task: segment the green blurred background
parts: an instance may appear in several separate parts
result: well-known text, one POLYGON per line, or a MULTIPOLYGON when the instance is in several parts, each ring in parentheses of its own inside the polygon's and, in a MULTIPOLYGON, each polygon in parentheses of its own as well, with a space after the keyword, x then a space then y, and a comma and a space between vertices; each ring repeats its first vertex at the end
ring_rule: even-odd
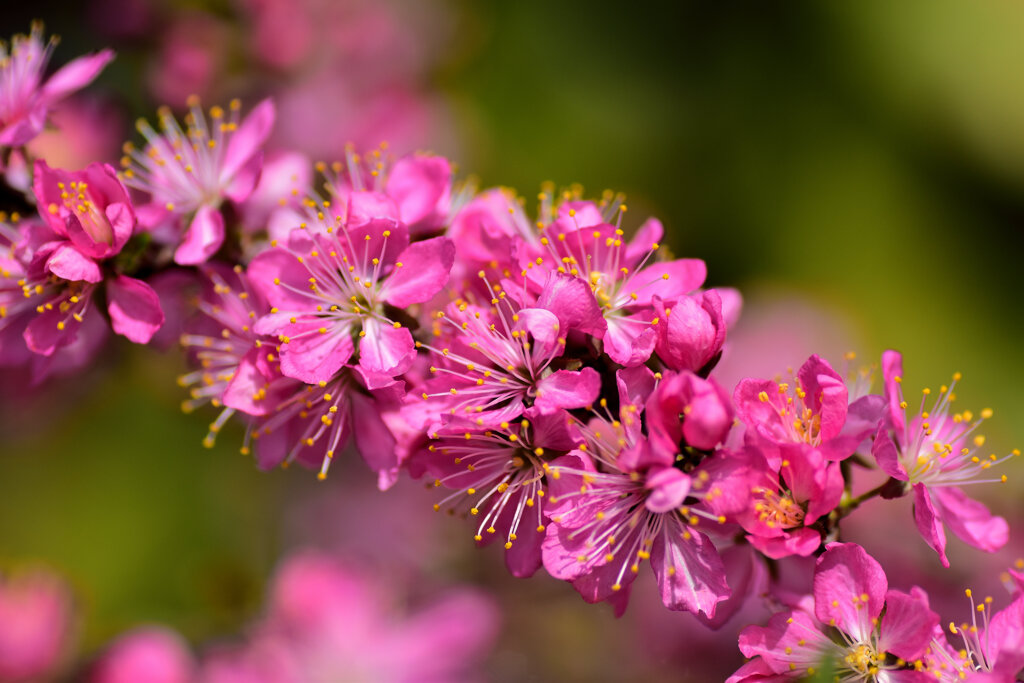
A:
MULTIPOLYGON (((940 383, 957 369, 966 377, 959 394, 967 405, 996 409, 990 440, 1001 451, 1016 446, 1024 421, 1021 283, 1021 225, 1024 218, 1024 83, 1017 70, 1024 60, 1024 5, 1006 0, 975 3, 939 0, 892 2, 674 3, 657 6, 603 2, 507 2, 440 5, 451 18, 450 39, 430 71, 428 87, 449 101, 455 144, 433 150, 454 155, 462 172, 533 195, 542 180, 583 183, 593 195, 608 187, 627 193, 632 226, 650 214, 662 218, 674 253, 708 260, 711 284, 740 287, 749 314, 792 302, 807 315, 776 320, 812 349, 838 325, 851 331, 847 347, 869 362, 890 346, 904 351, 909 388, 940 383)), ((199 445, 211 414, 181 415, 178 357, 120 344, 94 369, 34 403, 4 403, 0 441, 0 561, 43 560, 70 576, 83 602, 83 647, 87 652, 123 629, 144 621, 165 621, 197 641, 233 632, 259 611, 264 583, 283 550, 300 542, 285 531, 290 501, 316 495, 348 495, 336 476, 324 486, 303 470, 262 474, 237 453, 239 430, 227 430, 210 452, 199 445)), ((493 665, 498 680, 615 679, 629 671, 656 680, 678 680, 686 671, 628 657, 605 608, 584 606, 569 588, 549 579, 505 580, 496 551, 474 552, 460 528, 440 531, 460 550, 429 567, 438 580, 471 579, 497 588, 506 607, 506 632, 493 665)), ((6 5, 0 14, 0 35, 24 31, 35 17, 63 37, 55 62, 105 46, 93 9, 81 2, 6 5)), ((145 76, 146 40, 117 45, 120 57, 92 88, 115 98, 130 120, 155 106, 136 85, 145 76)), ((1022 516, 1018 465, 1007 488, 981 495, 1003 514, 1022 516)), ((231 20, 231 3, 195 1, 180 5, 231 20)), ((370 480, 352 468, 350 485, 371 486, 370 480)), ((1011 551, 1022 554, 1018 532, 1011 551)))

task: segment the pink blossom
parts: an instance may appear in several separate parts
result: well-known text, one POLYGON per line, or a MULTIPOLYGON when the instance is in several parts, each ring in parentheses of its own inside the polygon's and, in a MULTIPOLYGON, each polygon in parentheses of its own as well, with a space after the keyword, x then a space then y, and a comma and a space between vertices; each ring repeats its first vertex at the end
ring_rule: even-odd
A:
POLYGON ((595 419, 584 431, 585 442, 581 447, 551 464, 552 489, 545 509, 551 520, 543 547, 544 567, 555 577, 571 581, 587 602, 612 601, 621 613, 628 598, 628 589, 644 560, 650 560, 660 587, 663 604, 671 609, 691 611, 713 618, 717 604, 730 596, 722 561, 710 538, 701 530, 702 524, 714 527, 726 520, 704 508, 702 501, 719 495, 712 477, 699 466, 688 474, 675 465, 687 463, 687 458, 656 447, 639 433, 640 414, 635 403, 624 403, 619 421, 595 419))
POLYGON ((267 614, 244 646, 212 653, 204 662, 200 680, 206 683, 300 683, 317 680, 369 680, 391 683, 436 683, 480 680, 477 667, 494 642, 497 628, 497 613, 490 600, 470 590, 450 591, 417 610, 405 614, 385 598, 394 592, 375 585, 323 555, 308 553, 290 557, 275 577, 267 614))
POLYGON ((143 680, 149 683, 194 683, 196 665, 186 643, 179 634, 162 627, 141 627, 121 636, 112 644, 93 667, 88 678, 89 683, 136 683, 143 680))
POLYGON ((190 99, 185 131, 167 108, 159 110, 161 132, 157 132, 144 120, 139 120, 138 129, 146 139, 146 147, 140 151, 127 143, 121 176, 126 184, 149 195, 151 202, 140 210, 144 227, 175 248, 174 259, 178 264, 191 265, 203 263, 219 250, 225 238, 224 218, 220 210, 225 199, 239 204, 247 199, 257 184, 263 164, 262 147, 274 125, 275 111, 272 101, 263 100, 244 119, 240 118, 241 102, 233 99, 227 113, 220 107, 211 108, 209 122, 195 99, 190 99))
POLYGON ((882 416, 882 400, 876 396, 864 396, 850 404, 848 390, 843 379, 827 362, 816 355, 812 355, 789 382, 766 380, 744 379, 735 388, 734 399, 739 417, 747 426, 749 435, 757 440, 775 466, 790 447, 807 445, 819 450, 828 460, 839 461, 851 456, 864 440, 877 429, 882 416))
POLYGON ((927 671, 937 680, 947 683, 964 680, 979 683, 1015 683, 1024 669, 1024 596, 1018 595, 1001 611, 992 614, 993 598, 987 597, 976 604, 972 591, 968 588, 965 592, 971 604, 970 620, 959 624, 950 621, 948 628, 955 647, 950 647, 941 630, 937 628, 925 662, 927 671))
MULTIPOLYGON (((454 248, 446 238, 435 238, 410 244, 406 225, 388 217, 362 220, 353 213, 330 234, 310 233, 300 229, 293 232, 287 243, 260 254, 250 265, 250 276, 273 307, 271 314, 258 321, 257 332, 276 335, 281 343, 281 367, 283 374, 312 384, 329 380, 358 353, 358 364, 372 385, 383 385, 408 369, 416 353, 410 331, 388 316, 385 305, 401 308, 428 300, 444 286, 454 257, 454 248)), ((365 193, 349 209, 355 212, 363 200, 377 201, 365 193)))
POLYGON ((993 412, 985 408, 976 420, 972 411, 955 412, 953 405, 955 398, 954 389, 961 376, 957 372, 949 386, 942 386, 931 406, 925 406, 931 389, 924 389, 918 416, 909 419, 906 414, 907 405, 902 392, 902 357, 897 351, 887 351, 882 358, 886 400, 888 407, 887 423, 879 428, 871 451, 883 471, 913 491, 915 520, 924 539, 939 555, 944 566, 950 566, 945 552, 946 540, 944 526, 948 526, 962 541, 982 550, 993 552, 1004 546, 1008 538, 1008 525, 1005 519, 992 515, 983 504, 967 496, 960 487, 969 484, 1005 482, 1006 476, 994 476, 989 470, 1020 453, 1016 450, 1000 458, 993 454, 986 457, 981 450, 985 443, 985 437, 977 433, 979 427, 993 412))
POLYGON ((730 683, 760 680, 797 680, 812 675, 829 661, 840 678, 891 683, 935 680, 919 669, 938 623, 938 616, 929 609, 926 598, 919 589, 906 593, 889 589, 887 579, 880 565, 859 546, 834 542, 816 562, 813 587, 813 600, 799 608, 774 615, 766 627, 750 626, 741 633, 739 645, 743 654, 754 659, 729 679, 730 683), (832 639, 831 632, 837 632, 840 638, 832 639))
POLYGON ((0 680, 10 682, 48 679, 56 673, 72 644, 72 608, 70 590, 59 577, 45 570, 34 570, 0 578, 0 680))
POLYGON ((562 411, 548 415, 531 408, 522 420, 484 428, 467 419, 454 419, 445 426, 430 432, 430 441, 411 457, 407 465, 414 478, 433 476, 435 486, 453 490, 450 494, 434 506, 435 510, 447 509, 462 514, 468 513, 476 526, 474 539, 479 543, 502 537, 506 553, 506 564, 513 575, 523 577, 532 575, 541 565, 541 545, 545 528, 543 505, 549 484, 550 463, 575 447, 575 433, 568 426, 567 417, 562 411))
MULTIPOLYGON (((34 189, 43 223, 27 222, 19 226, 16 245, 12 254, 19 263, 10 263, 0 274, 7 283, 13 278, 7 273, 22 272, 16 282, 36 312, 22 329, 25 343, 32 352, 48 357, 73 344, 83 335, 94 337, 102 335, 103 325, 96 325, 96 313, 90 314, 95 292, 104 289, 108 315, 114 331, 136 343, 147 343, 162 324, 164 317, 157 296, 146 283, 118 272, 112 263, 134 232, 135 214, 126 190, 109 165, 93 164, 81 171, 70 172, 51 168, 42 160, 35 164, 34 189)), ((94 344, 86 343, 83 348, 94 348, 94 344)))
POLYGON ((64 66, 44 81, 43 75, 57 41, 54 37, 44 44, 41 23, 33 23, 30 36, 18 35, 12 39, 9 49, 5 46, 0 47, 0 147, 20 147, 41 133, 46 125, 49 109, 66 96, 90 83, 114 57, 113 51, 108 50, 75 59, 64 66))

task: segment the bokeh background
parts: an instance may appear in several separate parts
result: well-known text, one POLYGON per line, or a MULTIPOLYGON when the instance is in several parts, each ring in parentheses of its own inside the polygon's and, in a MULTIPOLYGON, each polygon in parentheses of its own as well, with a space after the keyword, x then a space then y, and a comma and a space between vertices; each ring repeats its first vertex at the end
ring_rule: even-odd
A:
MULTIPOLYGON (((449 156, 483 185, 509 185, 531 198, 543 180, 625 192, 633 227, 649 214, 662 218, 674 253, 708 260, 711 284, 740 287, 746 303, 722 376, 771 375, 817 351, 837 361, 848 350, 870 365, 886 347, 904 351, 908 388, 941 384, 956 370, 966 377, 958 393, 965 405, 996 410, 988 440, 1001 452, 1017 446, 1024 427, 1021 256, 1024 209, 1024 5, 1009 0, 969 3, 946 0, 756 3, 665 3, 664 7, 591 1, 500 3, 324 0, 278 3, 261 0, 50 0, 3 5, 0 36, 26 31, 35 17, 62 38, 54 63, 111 45, 119 56, 85 94, 65 105, 66 127, 37 143, 41 153, 72 166, 97 158, 117 160, 121 141, 135 138, 133 120, 197 91, 207 102, 277 96, 282 120, 275 142, 331 160, 348 140, 371 146, 385 136, 396 150, 429 149, 449 156)), ((542 576, 520 581, 507 577, 496 549, 477 551, 460 521, 430 516, 431 496, 408 482, 382 495, 359 465, 335 470, 324 484, 306 471, 260 473, 238 450, 240 431, 228 428, 210 451, 200 443, 212 414, 181 414, 180 357, 119 343, 88 372, 37 393, 6 384, 0 405, 0 567, 42 562, 70 578, 81 608, 80 651, 88 655, 117 633, 143 622, 169 623, 197 644, 231 635, 260 613, 265 583, 283 554, 296 547, 322 547, 408 587, 408 576, 429 576, 418 590, 466 581, 493 591, 503 608, 503 633, 487 668, 492 680, 717 680, 739 666, 734 639, 743 615, 717 634, 704 631, 689 615, 664 613, 651 586, 638 589, 628 616, 616 621, 605 606, 586 606, 568 586, 542 576)), ((899 520, 865 518, 852 532, 872 553, 906 533, 894 562, 907 569, 892 584, 925 583, 955 601, 964 585, 987 585, 1009 559, 1024 554, 1019 524, 1006 551, 994 559, 958 551, 947 573, 918 538, 905 509, 899 520)), ((978 495, 1014 522, 1024 521, 1024 467, 1008 467, 1009 484, 978 495)))

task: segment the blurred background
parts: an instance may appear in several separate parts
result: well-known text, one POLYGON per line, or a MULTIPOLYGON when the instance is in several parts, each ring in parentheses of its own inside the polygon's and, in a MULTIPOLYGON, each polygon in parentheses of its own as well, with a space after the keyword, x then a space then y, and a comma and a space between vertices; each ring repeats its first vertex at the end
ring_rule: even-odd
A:
MULTIPOLYGON (((631 228, 652 214, 664 221, 673 253, 707 260, 711 284, 740 287, 746 304, 719 379, 772 375, 818 351, 837 363, 848 350, 870 365, 886 347, 902 350, 910 391, 964 373, 959 395, 966 406, 996 410, 988 436, 998 453, 1017 446, 1024 426, 1021 253, 1024 218, 1024 84, 1015 68, 1024 61, 1024 5, 1008 0, 974 3, 938 0, 760 3, 665 3, 663 7, 589 1, 496 3, 347 0, 47 0, 4 5, 0 36, 26 31, 34 18, 62 37, 53 64, 111 45, 119 56, 91 87, 63 105, 56 130, 32 144, 53 166, 80 167, 95 159, 117 160, 123 140, 136 138, 132 121, 196 92, 208 104, 273 95, 280 108, 273 144, 332 161, 349 140, 366 147, 387 139, 396 152, 426 149, 448 156, 483 185, 507 185, 532 198, 541 182, 582 183, 593 196, 608 187, 626 193, 631 228)), ((685 614, 666 613, 650 585, 637 587, 628 615, 617 622, 605 606, 588 606, 566 585, 546 577, 509 579, 495 547, 478 552, 462 522, 428 515, 433 497, 409 482, 380 495, 359 463, 336 469, 324 484, 307 471, 260 473, 238 450, 240 430, 226 429, 212 450, 201 448, 210 414, 181 414, 180 357, 119 343, 91 371, 31 397, 9 385, 0 407, 0 567, 44 563, 70 578, 80 610, 79 651, 88 655, 115 634, 143 622, 165 622, 196 643, 230 636, 260 613, 265 585, 284 552, 310 546, 339 552, 347 561, 390 578, 411 601, 442 586, 466 581, 492 591, 502 606, 502 632, 486 670, 492 680, 717 680, 740 665, 734 634, 745 625, 742 613, 715 635, 685 614)), ((1006 552, 983 558, 953 539, 952 567, 930 589, 951 596, 958 620, 962 587, 994 585, 997 572, 1022 551, 1021 467, 1009 467, 1010 484, 977 494, 1018 527, 1006 552)), ((849 536, 881 556, 893 534, 908 534, 898 557, 915 581, 940 565, 913 530, 908 509, 896 521, 864 519, 849 536)))

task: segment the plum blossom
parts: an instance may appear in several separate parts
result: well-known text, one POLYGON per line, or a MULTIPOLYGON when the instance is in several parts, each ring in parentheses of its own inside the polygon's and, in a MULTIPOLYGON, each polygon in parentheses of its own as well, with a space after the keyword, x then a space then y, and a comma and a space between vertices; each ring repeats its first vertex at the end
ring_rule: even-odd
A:
POLYGON ((840 680, 892 683, 935 680, 930 674, 924 672, 922 658, 927 652, 938 623, 938 615, 931 610, 922 591, 915 589, 910 594, 888 588, 888 582, 882 567, 857 544, 831 543, 815 564, 812 594, 795 608, 775 614, 766 626, 748 626, 740 635, 739 646, 744 655, 753 659, 728 679, 729 683, 763 680, 799 680, 813 675, 829 661, 840 680))
POLYGON ((968 588, 965 593, 971 604, 970 621, 957 624, 951 621, 947 627, 956 647, 952 647, 938 629, 925 661, 927 670, 935 680, 951 683, 955 681, 972 681, 978 683, 1015 683, 1024 669, 1024 596, 1018 595, 1002 610, 993 614, 991 596, 976 603, 972 591, 968 588))
POLYGON ((0 681, 48 680, 58 672, 73 643, 73 609, 70 589, 59 576, 43 569, 35 569, 0 577, 0 681))
POLYGON ((90 83, 115 56, 109 49, 73 60, 44 80, 44 74, 54 48, 58 42, 55 36, 44 42, 42 24, 37 22, 32 25, 30 35, 14 35, 9 46, 0 44, 0 147, 21 147, 42 132, 47 122, 50 108, 65 97, 90 83))
POLYGON ((196 98, 191 98, 184 131, 168 108, 159 109, 160 133, 144 120, 138 122, 138 130, 146 139, 146 146, 141 150, 126 142, 121 177, 126 184, 147 194, 151 202, 140 209, 142 224, 159 239, 174 248, 174 262, 184 265, 196 265, 206 261, 221 248, 225 237, 225 222, 221 207, 225 199, 240 204, 247 199, 258 182, 263 163, 262 147, 274 125, 275 111, 272 100, 263 100, 244 118, 240 117, 241 102, 232 100, 227 113, 219 106, 212 107, 208 121, 196 98))
POLYGON ((122 272, 116 259, 132 235, 136 224, 134 210, 124 186, 118 181, 112 167, 93 163, 84 170, 72 172, 50 168, 44 160, 35 162, 34 191, 39 207, 40 221, 26 221, 6 228, 4 241, 12 242, 0 270, 0 345, 12 347, 14 334, 19 331, 29 352, 45 357, 61 356, 83 362, 104 334, 105 326, 100 313, 92 311, 101 291, 112 330, 136 343, 146 344, 165 321, 158 297, 149 285, 122 272))
POLYGON ((887 409, 887 421, 878 431, 871 450, 880 468, 913 492, 915 521, 925 541, 939 554, 942 564, 947 567, 945 525, 966 544, 993 553, 1008 541, 1008 525, 1005 519, 994 515, 981 503, 967 496, 960 487, 969 484, 1006 482, 1006 475, 996 476, 989 470, 1020 454, 1017 450, 1001 457, 982 454, 986 438, 978 432, 980 425, 993 414, 989 409, 982 410, 976 420, 971 410, 956 412, 953 407, 955 396, 954 389, 961 376, 956 373, 951 384, 942 386, 931 406, 925 406, 932 390, 924 389, 918 415, 908 419, 906 412, 908 405, 902 394, 902 356, 893 350, 883 353, 882 361, 887 409))
POLYGON ((303 683, 307 681, 378 681, 384 683, 419 683, 466 682, 480 680, 478 666, 495 641, 498 613, 489 598, 465 588, 444 593, 415 611, 404 613, 386 597, 394 595, 393 587, 378 586, 326 556, 310 552, 289 557, 274 579, 266 615, 254 628, 244 644, 212 651, 203 661, 199 679, 205 683, 303 683))
POLYGON ((771 380, 744 379, 735 388, 734 399, 739 417, 748 428, 748 438, 753 438, 775 466, 794 447, 810 446, 820 451, 828 460, 839 461, 853 455, 859 445, 877 429, 882 416, 882 398, 872 395, 864 396, 849 404, 847 384, 828 362, 813 354, 801 367, 792 381, 779 383, 771 380))
POLYGON ((473 538, 479 543, 503 537, 508 568, 513 575, 523 577, 532 575, 541 565, 541 548, 546 520, 542 507, 549 488, 550 463, 574 448, 576 438, 563 413, 546 415, 533 408, 516 423, 504 422, 484 430, 469 420, 454 420, 445 426, 430 433, 430 442, 413 455, 406 466, 415 479, 426 474, 434 478, 434 485, 454 491, 434 506, 435 510, 445 509, 469 515, 477 527, 473 538))

